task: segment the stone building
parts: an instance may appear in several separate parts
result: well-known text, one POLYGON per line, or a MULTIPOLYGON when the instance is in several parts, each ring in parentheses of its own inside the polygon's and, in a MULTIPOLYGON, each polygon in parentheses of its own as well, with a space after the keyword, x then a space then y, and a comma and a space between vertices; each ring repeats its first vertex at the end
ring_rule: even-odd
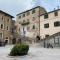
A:
POLYGON ((18 34, 24 36, 32 38, 35 38, 37 35, 40 36, 40 32, 39 34, 40 30, 40 15, 46 13, 46 10, 42 7, 38 6, 36 7, 31 9, 18 14, 17 13, 16 20, 17 30, 18 34))
POLYGON ((12 37, 13 39, 12 32, 12 18, 14 17, 9 14, 0 10, 0 40, 3 42, 12 43, 12 37))
POLYGON ((60 9, 58 9, 53 11, 40 15, 40 35, 42 39, 46 37, 50 36, 56 33, 60 32, 60 9))

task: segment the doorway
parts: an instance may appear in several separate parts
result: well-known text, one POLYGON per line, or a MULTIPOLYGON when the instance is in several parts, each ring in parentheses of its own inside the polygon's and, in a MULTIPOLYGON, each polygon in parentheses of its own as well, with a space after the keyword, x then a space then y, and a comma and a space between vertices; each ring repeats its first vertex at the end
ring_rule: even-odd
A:
POLYGON ((8 44, 8 40, 5 40, 5 44, 8 44))

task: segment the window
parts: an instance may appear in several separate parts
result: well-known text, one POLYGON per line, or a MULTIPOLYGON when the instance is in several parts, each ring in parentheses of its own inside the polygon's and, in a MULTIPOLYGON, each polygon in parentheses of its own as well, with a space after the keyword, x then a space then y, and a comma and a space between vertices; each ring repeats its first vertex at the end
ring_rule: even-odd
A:
POLYGON ((1 24, 1 29, 3 29, 3 24, 1 24))
POLYGON ((2 33, 0 33, 0 38, 2 38, 2 33))
POLYGON ((55 27, 60 26, 60 21, 56 21, 55 23, 54 21, 54 25, 55 27))
POLYGON ((55 11, 54 14, 56 16, 58 16, 58 11, 55 11))
POLYGON ((36 13, 35 12, 35 10, 32 10, 32 14, 36 13))
POLYGON ((48 14, 47 13, 44 15, 44 19, 48 18, 48 14))
POLYGON ((25 21, 26 20, 23 20, 23 24, 25 21))
POLYGON ((5 38, 8 39, 8 37, 5 38))
POLYGON ((19 16, 19 20, 21 17, 22 16, 19 16))
POLYGON ((44 28, 49 28, 49 23, 45 24, 44 23, 44 28))
POLYGON ((8 27, 7 25, 7 29, 8 31, 8 27))
POLYGON ((3 17, 2 15, 2 19, 3 21, 3 17))
POLYGON ((33 29, 35 29, 35 25, 33 25, 33 29))
POLYGON ((45 35, 45 37, 49 37, 49 35, 45 35))
POLYGON ((7 19, 7 22, 9 22, 9 19, 7 19))
POLYGON ((25 14, 23 14, 23 17, 25 17, 25 14))
POLYGON ((27 12, 27 16, 30 15, 30 12, 27 12))
POLYGON ((35 17, 33 17, 33 22, 35 19, 35 17))

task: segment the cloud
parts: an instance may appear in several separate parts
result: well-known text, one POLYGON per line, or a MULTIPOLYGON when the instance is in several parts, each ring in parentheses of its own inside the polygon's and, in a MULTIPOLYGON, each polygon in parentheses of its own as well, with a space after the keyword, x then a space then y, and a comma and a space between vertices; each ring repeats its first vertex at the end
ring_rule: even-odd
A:
POLYGON ((31 1, 33 0, 0 0, 0 9, 9 13, 15 16, 16 14, 28 9, 32 7, 31 1))
POLYGON ((51 11, 52 10, 59 5, 60 7, 60 0, 51 0, 53 1, 49 0, 0 0, 0 9, 14 16, 16 16, 16 14, 17 14, 24 11, 28 9, 32 9, 31 8, 39 5, 45 7, 47 11, 51 11))
POLYGON ((60 0, 34 0, 34 4, 35 2, 34 6, 38 6, 39 5, 44 7, 44 9, 45 7, 47 11, 50 11, 54 9, 55 8, 57 8, 57 6, 60 6, 60 0))

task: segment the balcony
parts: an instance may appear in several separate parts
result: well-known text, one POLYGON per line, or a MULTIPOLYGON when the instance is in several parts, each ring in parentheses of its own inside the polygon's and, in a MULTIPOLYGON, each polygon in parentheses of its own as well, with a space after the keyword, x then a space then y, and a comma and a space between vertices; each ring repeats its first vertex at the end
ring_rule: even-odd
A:
POLYGON ((31 22, 26 21, 28 22, 22 22, 21 25, 27 25, 31 22))

